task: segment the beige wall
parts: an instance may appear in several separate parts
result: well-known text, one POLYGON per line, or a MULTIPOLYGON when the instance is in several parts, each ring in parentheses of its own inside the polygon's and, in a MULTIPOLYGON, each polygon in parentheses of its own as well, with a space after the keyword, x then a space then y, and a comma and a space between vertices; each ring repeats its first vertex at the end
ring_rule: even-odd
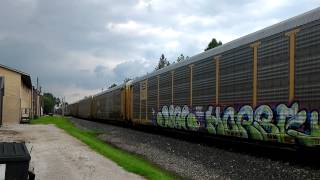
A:
POLYGON ((22 83, 21 84, 20 92, 21 104, 21 108, 23 109, 27 109, 27 111, 22 111, 23 116, 29 117, 31 114, 32 103, 31 98, 32 91, 22 83))
POLYGON ((31 89, 30 89, 27 87, 22 83, 21 84, 20 94, 21 100, 21 108, 31 108, 31 89))
POLYGON ((20 122, 21 114, 21 107, 26 108, 31 108, 31 90, 24 86, 21 80, 21 76, 20 74, 0 67, 0 76, 4 76, 4 87, 3 110, 2 123, 5 124, 15 124, 20 122))

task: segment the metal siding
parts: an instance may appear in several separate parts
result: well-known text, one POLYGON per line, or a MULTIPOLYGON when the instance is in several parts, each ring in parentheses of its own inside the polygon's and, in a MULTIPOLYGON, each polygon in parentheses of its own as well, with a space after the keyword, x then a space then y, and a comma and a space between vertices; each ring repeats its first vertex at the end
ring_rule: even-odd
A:
POLYGON ((110 119, 115 120, 122 120, 123 118, 121 114, 121 88, 119 89, 115 89, 117 90, 112 91, 111 96, 109 99, 112 105, 112 109, 110 113, 110 119))
POLYGON ((105 100, 107 96, 107 94, 105 93, 94 97, 95 101, 95 106, 96 104, 95 111, 96 111, 95 116, 96 119, 107 119, 106 105, 106 100, 105 100))
POLYGON ((174 77, 174 105, 182 107, 184 105, 189 105, 190 87, 190 69, 188 66, 184 66, 175 70, 174 77))
POLYGON ((160 74, 160 102, 159 104, 160 108, 164 106, 167 106, 171 105, 171 90, 172 92, 171 85, 171 72, 167 72, 163 74, 160 74))
POLYGON ((140 84, 141 83, 137 82, 133 84, 133 119, 139 119, 140 115, 140 84))
POLYGON ((156 112, 158 111, 157 106, 157 96, 158 82, 157 77, 151 77, 148 81, 147 86, 148 84, 147 93, 147 104, 148 110, 147 109, 148 118, 146 119, 151 120, 152 112, 156 112))
POLYGON ((104 120, 122 120, 123 118, 121 114, 121 90, 120 88, 118 89, 114 89, 113 91, 109 91, 99 95, 93 97, 93 103, 92 112, 93 118, 104 120))
POLYGON ((193 106, 201 106, 205 107, 211 104, 211 105, 215 103, 216 79, 216 68, 215 61, 213 57, 212 57, 205 59, 194 64, 193 71, 193 106))
POLYGON ((257 98, 258 104, 269 104, 286 103, 288 102, 289 90, 289 39, 285 36, 285 32, 282 32, 261 40, 261 44, 258 50, 258 73, 257 82, 258 80, 257 89, 257 98))
POLYGON ((79 100, 78 106, 79 110, 78 112, 78 116, 81 118, 91 118, 91 108, 92 98, 90 97, 85 99, 84 99, 80 101, 79 100))
POLYGON ((303 107, 301 108, 316 109, 320 108, 320 55, 320 20, 318 20, 307 24, 301 27, 301 31, 297 33, 296 40, 296 72, 295 77, 296 81, 295 88, 296 96, 295 94, 295 99, 300 102, 303 107))
POLYGON ((253 50, 248 46, 250 45, 245 45, 226 52, 222 54, 220 61, 220 103, 222 106, 226 106, 233 105, 235 108, 237 105, 250 104, 252 103, 252 99, 253 67, 253 50))

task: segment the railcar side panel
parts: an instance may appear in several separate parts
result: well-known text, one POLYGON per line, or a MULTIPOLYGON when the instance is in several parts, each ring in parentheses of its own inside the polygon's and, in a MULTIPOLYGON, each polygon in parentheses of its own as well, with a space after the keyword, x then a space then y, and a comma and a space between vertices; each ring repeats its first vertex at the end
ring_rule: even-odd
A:
POLYGON ((110 91, 109 91, 99 95, 93 97, 93 105, 92 110, 93 118, 100 120, 120 120, 120 121, 124 120, 124 115, 122 112, 123 107, 121 105, 122 100, 123 96, 121 96, 121 88, 110 91))
POLYGON ((289 85, 288 87, 289 79, 289 42, 288 37, 285 36, 285 32, 283 32, 261 40, 261 44, 258 48, 258 84, 257 82, 258 90, 258 95, 257 99, 259 104, 263 104, 276 105, 280 103, 288 103, 289 91, 289 85))
POLYGON ((140 84, 141 83, 137 82, 133 84, 133 117, 132 121, 137 122, 141 121, 140 120, 140 84))
MULTIPOLYGON (((231 106, 235 108, 238 108, 245 104, 252 104, 252 95, 253 97, 252 86, 253 82, 252 79, 253 75, 252 71, 253 63, 253 54, 249 44, 231 50, 226 52, 222 53, 220 59, 220 81, 219 106, 224 107, 231 106)), ((212 66, 213 70, 215 68, 212 66)))
POLYGON ((92 109, 92 97, 88 97, 88 98, 82 100, 78 102, 78 117, 86 119, 92 118, 91 114, 92 110, 91 107, 92 109))
MULTIPOLYGON (((190 89, 191 87, 190 74, 192 66, 184 66, 179 68, 174 71, 173 88, 174 105, 182 107, 185 105, 190 105, 190 89)), ((167 106, 171 105, 171 103, 169 104, 167 104, 167 106)))
POLYGON ((296 74, 295 72, 296 84, 295 88, 296 96, 296 100, 300 102, 301 108, 312 109, 319 109, 320 105, 320 76, 319 78, 320 70, 320 20, 314 22, 301 27, 301 31, 297 33, 296 42, 296 74))
POLYGON ((173 71, 170 72, 167 72, 160 75, 160 91, 159 89, 160 98, 159 102, 160 108, 164 106, 167 106, 173 103, 171 102, 174 100, 172 94, 172 75, 173 71))
POLYGON ((149 119, 151 119, 153 114, 157 112, 158 110, 157 102, 158 94, 158 77, 156 76, 148 79, 148 88, 147 97, 147 107, 151 107, 147 109, 147 122, 145 123, 150 123, 149 119))
MULTIPOLYGON (((185 88, 190 90, 188 94, 184 94, 185 98, 192 97, 189 104, 183 107, 175 98, 181 91, 180 86, 187 81, 175 80, 176 71, 181 67, 160 74, 160 108, 150 120, 158 126, 196 131, 202 131, 213 134, 246 138, 257 140, 308 146, 320 146, 319 106, 320 102, 320 64, 320 41, 319 20, 301 26, 278 33, 224 52, 215 56, 187 65, 192 71, 182 73, 189 81, 190 88, 185 88)), ((156 105, 148 109, 157 109, 156 105)))
POLYGON ((207 108, 208 105, 214 105, 215 101, 216 90, 215 86, 216 84, 216 80, 215 73, 216 75, 215 61, 213 57, 208 58, 195 63, 192 69, 192 92, 193 90, 192 97, 192 103, 191 107, 200 107, 207 108))

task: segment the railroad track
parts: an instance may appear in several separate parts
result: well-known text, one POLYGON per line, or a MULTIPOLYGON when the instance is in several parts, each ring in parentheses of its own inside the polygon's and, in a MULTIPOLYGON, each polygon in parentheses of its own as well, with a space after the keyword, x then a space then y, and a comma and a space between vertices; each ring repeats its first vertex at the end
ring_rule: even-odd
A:
POLYGON ((154 163, 168 170, 172 171, 185 178, 196 179, 293 179, 317 179, 320 174, 320 169, 319 158, 314 154, 303 151, 294 151, 291 149, 281 149, 270 146, 254 145, 250 143, 239 143, 235 141, 226 140, 219 138, 206 137, 201 134, 196 135, 194 134, 162 130, 154 128, 150 129, 138 127, 139 128, 131 128, 124 126, 95 122, 74 118, 69 118, 79 127, 93 130, 97 130, 103 133, 99 137, 103 140, 117 147, 140 155, 154 163))

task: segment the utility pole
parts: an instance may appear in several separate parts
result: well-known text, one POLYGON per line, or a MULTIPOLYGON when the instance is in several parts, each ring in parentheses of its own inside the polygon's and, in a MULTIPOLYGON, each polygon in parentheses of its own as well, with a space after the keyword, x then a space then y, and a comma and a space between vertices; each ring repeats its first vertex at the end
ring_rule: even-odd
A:
POLYGON ((65 106, 65 102, 64 104, 65 100, 64 98, 66 97, 62 97, 62 116, 64 116, 65 106))

